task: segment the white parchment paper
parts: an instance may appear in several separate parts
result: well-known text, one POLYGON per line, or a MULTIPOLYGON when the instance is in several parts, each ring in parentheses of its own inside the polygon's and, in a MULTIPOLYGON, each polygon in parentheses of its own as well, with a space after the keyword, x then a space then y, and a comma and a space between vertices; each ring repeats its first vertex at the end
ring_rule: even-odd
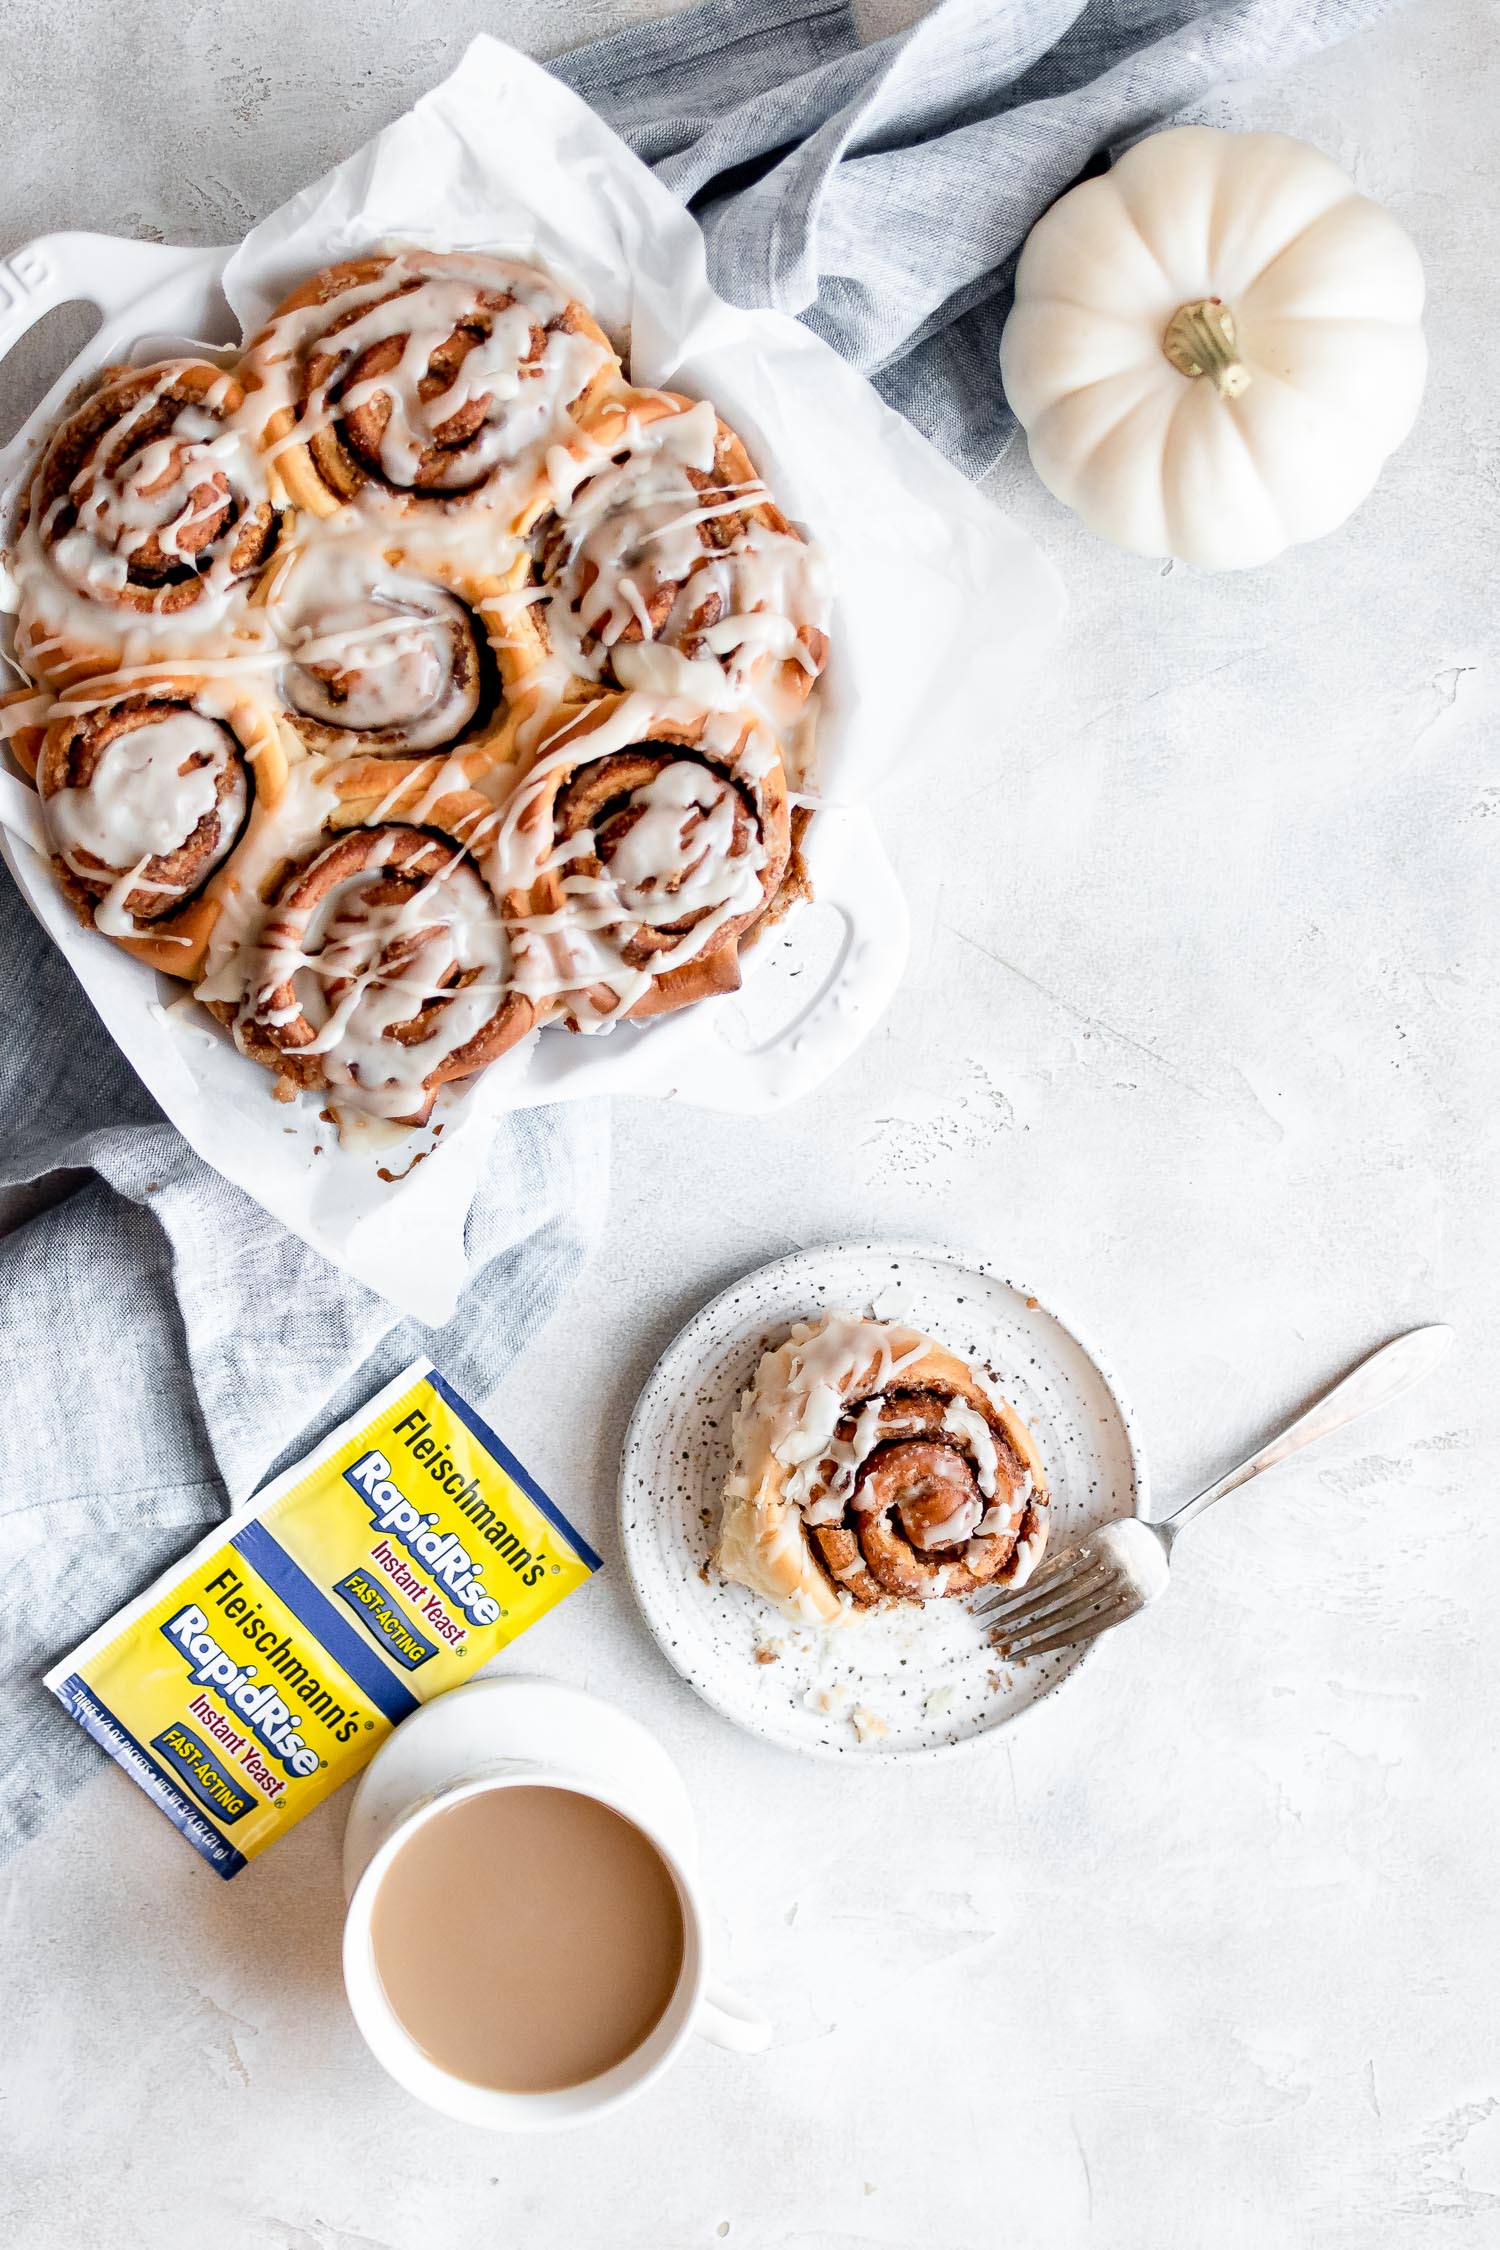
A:
MULTIPOLYGON (((623 349, 632 379, 710 397, 744 437, 782 505, 825 549, 835 599, 832 660, 819 692, 815 786, 831 806, 853 805, 939 730, 993 736, 996 686, 1049 641, 1062 613, 1061 589, 1030 540, 988 504, 830 348, 786 315, 728 307, 709 289, 698 225, 577 96, 500 41, 478 37, 451 76, 351 158, 266 218, 227 259, 222 289, 248 335, 311 269, 387 242, 480 249, 539 260, 572 284, 623 349)), ((270 1101, 265 1079, 173 987, 75 923, 38 858, 23 845, 6 852, 34 907, 70 960, 99 1014, 162 1105, 199 1153, 310 1243, 403 1308, 435 1322, 450 1314, 464 1277, 464 1221, 501 1111, 568 1092, 570 1058, 531 1078, 525 1055, 507 1059, 439 1113, 445 1131, 393 1148, 339 1142, 308 1097, 291 1109, 270 1101), (428 1153, 399 1180, 378 1176, 406 1165, 419 1145, 428 1153)), ((620 1052, 630 1039, 629 1090, 692 1094, 685 1050, 717 1036, 705 1012, 571 1046, 620 1052)), ((878 947, 847 945, 840 1005, 858 1014, 860 975, 874 972, 878 947)), ((14 783, 0 794, 0 816, 15 835, 37 841, 35 811, 14 783)), ((806 1068, 768 1081, 748 1107, 764 1107, 811 1082, 806 1068)), ((758 1050, 775 1073, 775 1039, 758 1050)), ((848 911, 858 935, 859 884, 848 911)))

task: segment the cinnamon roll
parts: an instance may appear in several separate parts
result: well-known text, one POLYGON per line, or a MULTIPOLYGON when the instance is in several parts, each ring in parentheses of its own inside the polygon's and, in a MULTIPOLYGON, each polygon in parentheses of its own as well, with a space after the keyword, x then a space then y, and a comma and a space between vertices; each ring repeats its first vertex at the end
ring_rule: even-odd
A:
POLYGON ((1049 1500, 1037 1444, 1017 1414, 963 1360, 916 1330, 837 1312, 795 1325, 786 1341, 763 1357, 734 1417, 734 1467, 727 1484, 717 1555, 719 1569, 801 1622, 828 1623, 850 1610, 955 1597, 995 1583, 1024 1584, 1045 1549, 1049 1500))
POLYGON ((740 440, 705 402, 650 392, 629 394, 609 424, 549 462, 549 495, 530 531, 535 578, 543 593, 517 596, 508 606, 520 669, 551 656, 564 676, 591 685, 687 696, 711 707, 754 702, 783 718, 805 699, 827 659, 828 600, 821 559, 774 504, 740 440))
POLYGON ((350 1107, 406 1126, 426 1123, 441 1086, 471 1077, 522 1039, 536 1024, 536 1006, 513 985, 507 932, 478 857, 496 816, 489 800, 451 784, 433 760, 399 770, 371 759, 322 778, 333 795, 319 836, 271 874, 259 926, 210 969, 197 994, 232 1031, 241 1050, 274 1072, 287 1099, 305 1086, 333 1089, 350 1107))
POLYGON ((287 771, 285 751, 274 717, 241 682, 165 673, 90 683, 55 704, 41 739, 36 774, 42 812, 60 885, 80 916, 153 966, 183 978, 195 973, 219 910, 218 879, 244 831, 254 799, 268 810, 281 798, 287 771))
POLYGON ((346 510, 384 526, 462 589, 487 595, 509 559, 501 549, 531 508, 549 450, 569 440, 600 410, 620 379, 617 355, 589 313, 549 276, 527 264, 478 254, 407 249, 336 264, 313 276, 286 299, 246 353, 246 379, 268 457, 292 502, 320 518, 346 510))
POLYGON ((279 643, 277 677, 280 700, 290 725, 308 750, 325 758, 365 755, 407 757, 437 751, 469 750, 482 761, 498 744, 506 707, 487 617, 448 589, 386 557, 377 541, 336 536, 293 547, 263 581, 258 598, 279 643))
POLYGON ((31 676, 60 686, 132 663, 228 647, 244 591, 275 545, 279 520, 268 494, 264 464, 239 417, 245 394, 236 378, 205 362, 174 360, 142 369, 112 369, 61 425, 44 451, 27 495, 12 563, 18 591, 17 657, 31 676))
POLYGON ((514 937, 517 983, 580 1030, 600 1030, 622 1017, 648 1017, 739 987, 741 948, 770 908, 790 862, 790 825, 786 782, 775 743, 763 726, 742 717, 621 695, 567 714, 546 733, 498 828, 494 857, 514 937))

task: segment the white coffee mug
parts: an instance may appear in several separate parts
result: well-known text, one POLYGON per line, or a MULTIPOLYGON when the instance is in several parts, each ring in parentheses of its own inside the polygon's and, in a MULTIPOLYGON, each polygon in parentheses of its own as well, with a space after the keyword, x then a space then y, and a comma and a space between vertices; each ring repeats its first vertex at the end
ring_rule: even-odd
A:
POLYGON ((772 2027, 750 2004, 709 1977, 703 1899, 696 1870, 697 1838, 690 1804, 677 1769, 644 1727, 578 1689, 530 1678, 503 1675, 475 1681, 435 1699, 398 1727, 366 1769, 352 1802, 345 1842, 344 1869, 348 1903, 343 1948, 344 1979, 355 2021, 376 2059, 408 2091, 438 2110, 469 2123, 505 2131, 544 2131, 581 2123, 628 2101, 668 2067, 695 2030, 719 2046, 750 2054, 768 2045, 772 2027), (476 2085, 443 2069, 412 2040, 385 1997, 374 1959, 371 1929, 374 1900, 391 1862, 421 1825, 471 1795, 520 1785, 578 1791, 622 1815, 648 1837, 674 1880, 682 1912, 685 1949, 677 1984, 662 2017, 641 2045, 612 2069, 577 2086, 539 2093, 512 2093, 476 2085))

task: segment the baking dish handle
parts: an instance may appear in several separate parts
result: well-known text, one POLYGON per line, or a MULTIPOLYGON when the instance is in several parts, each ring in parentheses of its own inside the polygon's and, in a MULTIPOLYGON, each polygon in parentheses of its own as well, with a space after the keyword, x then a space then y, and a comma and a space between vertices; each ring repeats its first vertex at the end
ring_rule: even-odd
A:
POLYGON ((79 300, 96 305, 106 321, 133 305, 162 282, 198 265, 217 274, 228 255, 224 248, 191 249, 82 232, 64 232, 35 238, 0 260, 0 359, 49 311, 62 304, 79 300))
POLYGON ((815 826, 810 862, 817 906, 838 916, 840 931, 834 956, 814 993, 766 1039, 740 1043, 733 1007, 711 1017, 718 1036, 704 1042, 678 1090, 682 1097, 708 1108, 751 1112, 780 1107, 805 1095, 840 1068, 863 1042, 892 999, 904 973, 911 941, 906 901, 871 814, 861 806, 825 809, 815 826))
POLYGON ((896 993, 909 949, 909 917, 903 895, 872 818, 863 807, 824 808, 813 827, 809 857, 817 908, 836 914, 840 926, 833 956, 815 989, 775 1031, 756 1039, 736 1002, 726 999, 586 1043, 575 1038, 541 1042, 525 1079, 527 1103, 605 1094, 679 1099, 703 1108, 752 1114, 777 1109, 813 1090, 852 1055, 896 993))

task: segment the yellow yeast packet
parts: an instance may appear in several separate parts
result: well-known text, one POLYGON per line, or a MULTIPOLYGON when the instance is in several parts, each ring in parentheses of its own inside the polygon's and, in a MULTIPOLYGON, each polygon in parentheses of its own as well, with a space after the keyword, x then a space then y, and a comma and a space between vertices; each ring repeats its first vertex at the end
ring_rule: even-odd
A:
POLYGON ((298 1464, 206 1536, 192 1552, 46 1675, 46 1686, 227 1879, 366 1762, 395 1724, 439 1691, 467 1678, 596 1570, 600 1560, 472 1407, 426 1362, 416 1362, 298 1464))

